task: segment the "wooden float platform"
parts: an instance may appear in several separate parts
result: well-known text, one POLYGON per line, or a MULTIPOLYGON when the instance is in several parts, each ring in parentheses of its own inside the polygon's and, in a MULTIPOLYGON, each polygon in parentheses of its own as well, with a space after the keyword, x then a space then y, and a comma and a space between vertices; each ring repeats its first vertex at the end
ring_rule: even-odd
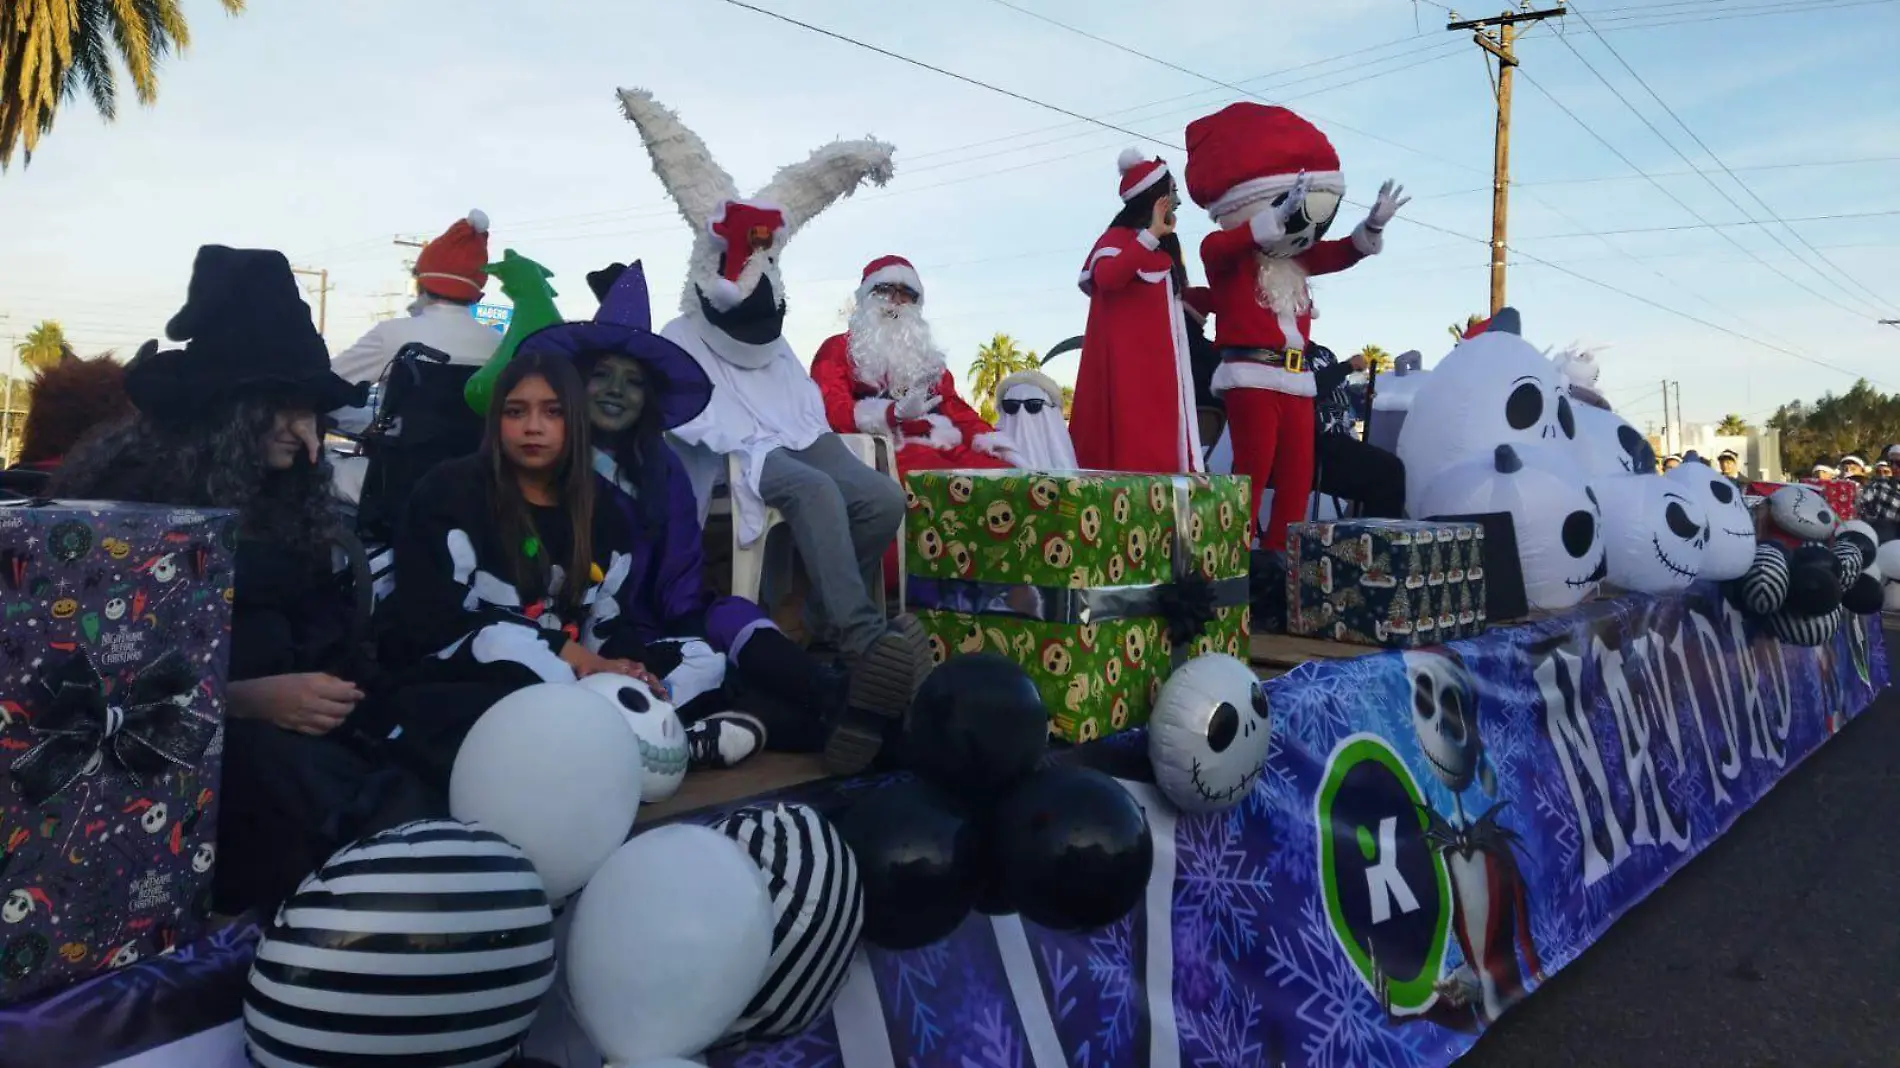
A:
MULTIPOLYGON (((643 825, 816 781, 826 777, 818 754, 790 754, 766 752, 752 758, 740 767, 723 771, 702 771, 689 774, 676 794, 662 802, 643 805, 637 823, 643 825)), ((1310 660, 1344 659, 1383 651, 1373 647, 1277 634, 1264 634, 1251 637, 1249 661, 1262 678, 1277 677, 1310 660)))

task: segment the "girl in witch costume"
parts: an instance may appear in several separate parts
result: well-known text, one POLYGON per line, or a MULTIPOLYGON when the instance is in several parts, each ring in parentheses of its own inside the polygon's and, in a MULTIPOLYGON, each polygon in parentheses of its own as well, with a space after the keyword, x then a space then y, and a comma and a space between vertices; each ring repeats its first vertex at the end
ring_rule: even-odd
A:
POLYGON ((901 717, 901 708, 881 716, 848 709, 848 680, 810 657, 775 626, 756 603, 740 597, 717 597, 703 585, 703 535, 690 478, 662 433, 698 415, 713 388, 707 375, 686 351, 651 330, 650 305, 643 267, 613 264, 587 277, 602 305, 593 320, 548 327, 522 341, 521 354, 560 354, 572 360, 585 379, 601 507, 616 509, 633 535, 629 576, 618 592, 624 618, 644 647, 646 665, 671 687, 695 760, 704 766, 727 766, 762 745, 781 752, 825 751, 829 771, 852 774, 868 766, 880 750, 886 721, 901 717))
POLYGON ((273 906, 331 853, 353 837, 447 810, 412 777, 383 763, 365 727, 387 696, 367 648, 367 623, 349 571, 335 564, 336 549, 354 545, 338 514, 319 426, 324 414, 361 401, 361 391, 336 376, 283 254, 206 245, 197 255, 186 304, 166 329, 184 348, 164 351, 149 341, 125 370, 124 385, 137 417, 101 432, 65 455, 50 491, 62 497, 236 509, 238 518, 221 800, 218 811, 219 862, 213 884, 217 910, 226 913, 273 906))
POLYGON ((1188 282, 1180 245, 1174 230, 1179 195, 1163 160, 1144 159, 1132 147, 1120 156, 1122 208, 1090 252, 1078 283, 1091 302, 1068 429, 1081 468, 1164 474, 1204 471, 1197 420, 1188 332, 1181 303, 1188 282))

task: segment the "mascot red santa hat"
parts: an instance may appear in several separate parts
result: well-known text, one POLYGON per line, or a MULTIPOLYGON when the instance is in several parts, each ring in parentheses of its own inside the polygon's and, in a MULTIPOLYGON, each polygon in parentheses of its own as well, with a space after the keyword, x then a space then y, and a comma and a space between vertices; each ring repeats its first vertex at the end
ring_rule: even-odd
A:
POLYGON ((920 469, 1001 468, 1016 466, 1013 448, 957 392, 954 379, 922 313, 924 287, 912 263, 893 254, 875 259, 865 267, 847 332, 826 339, 814 359, 810 372, 819 385, 830 425, 835 432, 871 434, 895 440, 900 471, 920 469))
POLYGON ((1367 218, 1347 237, 1324 241, 1346 190, 1338 155, 1324 134, 1306 120, 1284 108, 1242 101, 1188 125, 1186 183, 1189 196, 1221 227, 1203 241, 1201 249, 1216 326, 1215 344, 1223 361, 1212 382, 1226 405, 1234 454, 1233 471, 1251 477, 1256 514, 1263 489, 1275 488, 1272 516, 1260 531, 1263 548, 1284 550, 1286 525, 1301 517, 1313 483, 1314 379, 1303 358, 1315 312, 1306 278, 1341 271, 1382 250, 1382 230, 1405 202, 1401 188, 1386 182, 1367 218))

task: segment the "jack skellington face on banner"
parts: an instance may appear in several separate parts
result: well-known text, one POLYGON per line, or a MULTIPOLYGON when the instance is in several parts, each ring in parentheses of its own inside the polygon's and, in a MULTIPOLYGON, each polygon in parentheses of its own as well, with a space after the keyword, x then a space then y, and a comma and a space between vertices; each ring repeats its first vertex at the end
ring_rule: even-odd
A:
POLYGON ((1464 460, 1490 455, 1498 445, 1559 445, 1568 448, 1578 435, 1576 418, 1562 374, 1554 364, 1518 334, 1519 316, 1508 307, 1495 314, 1487 331, 1460 343, 1434 366, 1415 394, 1398 438, 1397 451, 1406 468, 1408 500, 1415 500, 1439 472, 1464 460))
POLYGON ((1699 576, 1719 581, 1739 578, 1746 573, 1753 560, 1757 542, 1754 524, 1738 486, 1705 464, 1685 462, 1663 475, 1680 489, 1683 494, 1703 508, 1708 524, 1708 543, 1699 576))
POLYGON ((1665 475, 1634 475, 1599 479, 1595 487, 1603 509, 1609 582, 1626 590, 1658 594, 1686 589, 1700 574, 1712 533, 1705 509, 1676 482, 1665 475))
POLYGON ((1496 784, 1478 727, 1475 683, 1466 667, 1448 651, 1424 649, 1404 653, 1404 662, 1411 695, 1413 725, 1419 749, 1436 777, 1456 798, 1477 781, 1487 796, 1495 796, 1496 784))

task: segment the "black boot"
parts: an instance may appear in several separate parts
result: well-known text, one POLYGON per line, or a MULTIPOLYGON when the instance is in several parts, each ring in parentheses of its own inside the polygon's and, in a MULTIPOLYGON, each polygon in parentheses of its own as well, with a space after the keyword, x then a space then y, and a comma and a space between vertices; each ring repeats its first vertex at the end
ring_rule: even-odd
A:
POLYGON ((887 629, 862 652, 846 662, 849 675, 845 714, 832 726, 825 748, 826 769, 835 775, 853 775, 864 771, 876 761, 887 737, 907 713, 915 694, 932 667, 926 631, 914 616, 906 614, 893 619, 887 629))

